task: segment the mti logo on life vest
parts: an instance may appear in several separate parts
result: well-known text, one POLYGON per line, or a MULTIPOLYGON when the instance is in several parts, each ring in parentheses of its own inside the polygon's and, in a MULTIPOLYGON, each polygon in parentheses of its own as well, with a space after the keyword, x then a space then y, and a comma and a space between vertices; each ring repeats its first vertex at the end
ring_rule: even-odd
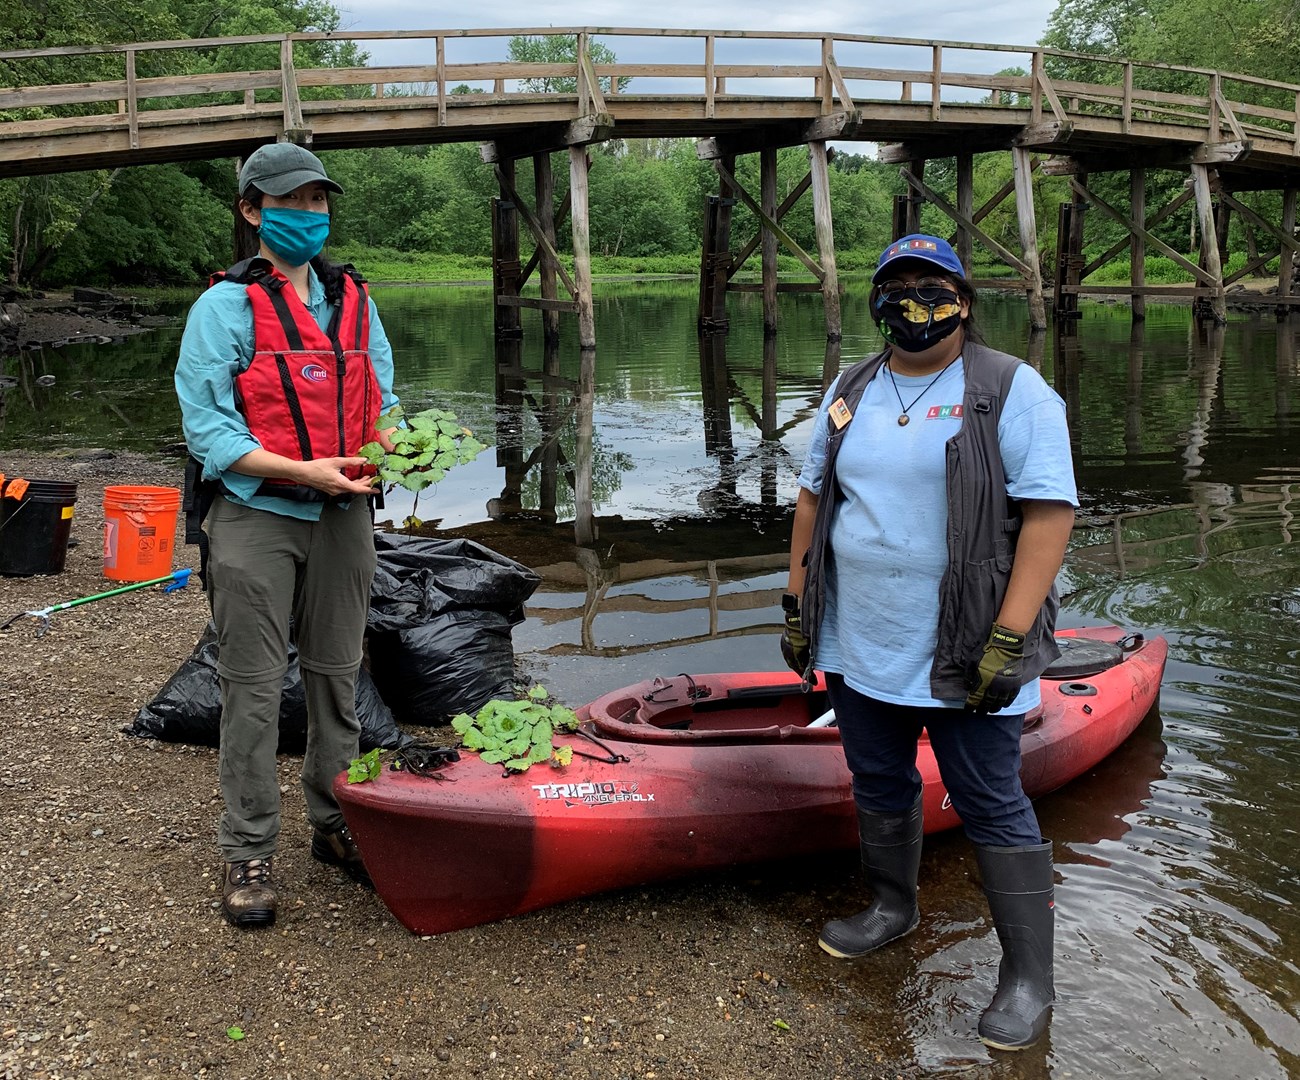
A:
POLYGON ((327 370, 323 366, 313 363, 305 365, 301 370, 301 374, 307 379, 319 383, 323 383, 328 381, 329 375, 327 370))

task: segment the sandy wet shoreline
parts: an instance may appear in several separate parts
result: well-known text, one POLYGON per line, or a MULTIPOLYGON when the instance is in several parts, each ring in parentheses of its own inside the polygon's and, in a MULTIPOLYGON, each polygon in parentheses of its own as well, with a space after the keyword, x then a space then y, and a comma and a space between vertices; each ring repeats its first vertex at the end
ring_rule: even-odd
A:
MULTIPOLYGON (((407 1077, 750 1077, 863 1078, 920 1076, 895 1001, 921 957, 908 943, 873 962, 880 973, 869 991, 815 947, 816 928, 856 897, 852 858, 809 865, 782 863, 576 901, 528 916, 427 939, 411 936, 373 895, 310 859, 296 757, 280 757, 284 818, 277 864, 282 917, 270 931, 240 932, 226 925, 218 910, 216 751, 125 737, 120 731, 189 653, 207 620, 206 600, 194 586, 171 595, 144 589, 56 614, 42 637, 23 619, 0 639, 0 796, 6 827, 0 840, 0 1076, 407 1077)), ((72 546, 62 575, 0 579, 2 616, 113 587, 102 575, 102 489, 110 483, 181 485, 181 460, 83 451, 65 455, 4 453, 0 472, 79 483, 72 546)), ((929 888, 944 891, 981 933, 979 892, 967 873, 929 888)), ((991 1065, 974 1038, 975 1010, 940 1020, 970 1033, 971 1076, 1023 1075, 991 1065)), ((195 549, 180 547, 175 566, 195 566, 195 549)), ((969 863, 945 853, 946 872, 969 863)))

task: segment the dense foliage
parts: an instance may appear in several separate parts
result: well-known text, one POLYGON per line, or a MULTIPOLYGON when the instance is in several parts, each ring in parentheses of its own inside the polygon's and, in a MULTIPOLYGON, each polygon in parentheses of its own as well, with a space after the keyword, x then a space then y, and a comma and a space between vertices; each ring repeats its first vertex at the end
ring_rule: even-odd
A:
MULTIPOLYGON (((229 261, 236 164, 228 160, 71 173, 0 181, 0 254, 11 282, 19 284, 195 284, 229 261)), ((325 154, 327 167, 349 192, 335 204, 332 245, 377 278, 380 265, 406 277, 486 277, 491 229, 489 202, 498 193, 492 170, 481 162, 476 143, 338 151, 325 154)), ((1043 43, 1061 49, 1209 67, 1219 66, 1282 79, 1298 68, 1293 8, 1280 0, 1059 0, 1043 43), (1200 29, 1213 23, 1227 31, 1206 36, 1200 29)), ((698 160, 692 140, 615 140, 592 148, 590 223, 593 256, 634 272, 690 271, 697 263, 705 197, 719 188, 711 163, 698 160)), ((132 0, 89 8, 71 0, 16 0, 0 7, 0 39, 13 48, 228 36, 340 27, 340 13, 325 0, 132 0)), ((866 266, 889 238, 893 197, 905 191, 896 169, 855 153, 839 153, 831 163, 836 245, 843 265, 866 266)), ((275 45, 238 45, 142 53, 140 75, 274 67, 279 62, 275 45)), ((0 84, 16 86, 121 76, 121 57, 0 61, 0 84)), ((1034 183, 1043 266, 1053 265, 1057 203, 1071 199, 1067 181, 1037 176, 1034 183)), ((572 62, 574 39, 519 37, 509 43, 511 59, 537 62, 572 62)), ((365 64, 366 56, 346 41, 299 45, 294 57, 300 67, 365 64)), ((1010 158, 998 152, 975 158, 975 199, 978 207, 1009 178, 1010 158)), ((1012 198, 981 220, 981 228, 1012 250, 1021 249, 1012 198)), ((807 150, 797 145, 778 153, 778 196, 784 198, 808 171, 807 150)), ((805 195, 782 222, 803 249, 816 253, 810 196, 805 195)), ((1184 172, 1148 173, 1148 207, 1156 210, 1182 187, 1184 172)), ((1159 226, 1160 236, 1179 250, 1192 250, 1190 207, 1159 226)), ((1152 67, 1138 81, 1149 88, 1205 93, 1185 76, 1152 67)), ((1128 205, 1126 172, 1091 177, 1090 184, 1116 207, 1128 205)), ((1102 78, 1102 64, 1053 57, 1048 70, 1068 78, 1102 78)), ((1086 238, 1094 254, 1121 236, 1121 228, 1092 213, 1086 238)), ((950 196, 956 186, 954 161, 931 161, 926 182, 950 196)), ((738 250, 758 229, 751 211, 736 207, 731 246, 738 250)), ((757 154, 737 161, 737 176, 752 194, 759 190, 757 154)), ((954 227, 938 210, 925 207, 921 227, 948 236, 954 227)), ((567 189, 569 158, 553 156, 557 205, 567 189)), ((518 162, 517 189, 529 196, 534 188, 530 160, 518 162)), ((1276 195, 1250 196, 1265 218, 1277 221, 1276 195)), ((607 45, 591 43, 597 63, 615 59, 607 45)), ((531 247, 528 231, 521 229, 525 258, 531 247)), ((995 260, 976 245, 976 262, 995 260)), ((389 86, 386 94, 410 93, 413 88, 389 86)), ((567 228, 559 229, 559 247, 567 248, 567 228)))
MULTIPOLYGON (((194 283, 228 262, 235 183, 234 164, 228 160, 68 173, 0 181, 0 252, 11 283, 194 283)), ((13 0, 0 6, 0 40, 8 50, 208 38, 338 29, 339 12, 324 0, 123 0, 110 4, 87 5, 76 0, 13 0)), ((138 77, 279 67, 277 45, 244 45, 158 51, 140 54, 138 77)), ((90 57, 59 56, 0 61, 0 86, 29 86, 123 77, 124 62, 120 54, 90 57)), ((347 42, 304 43, 294 60, 305 67, 364 63, 364 56, 347 42)), ((22 119, 40 119, 42 109, 25 109, 22 119)), ((114 102, 86 108, 86 112, 117 108, 114 102)))

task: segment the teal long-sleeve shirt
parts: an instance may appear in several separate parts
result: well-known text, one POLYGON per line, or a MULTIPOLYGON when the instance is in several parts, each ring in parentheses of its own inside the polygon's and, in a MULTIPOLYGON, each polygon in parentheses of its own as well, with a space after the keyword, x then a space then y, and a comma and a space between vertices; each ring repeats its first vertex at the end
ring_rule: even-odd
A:
MULTIPOLYGON (((181 410, 183 431, 190 454, 203 464, 204 478, 222 481, 225 496, 238 504, 307 520, 319 520, 323 504, 302 502, 255 494, 264 480, 231 470, 232 463, 260 446, 235 403, 234 377, 250 366, 254 355, 254 327, 252 307, 244 285, 222 280, 201 294, 190 310, 183 334, 174 379, 181 410)), ((392 350, 372 299, 368 300, 370 326, 369 351, 382 396, 384 411, 399 403, 393 389, 394 368, 392 350)), ((315 271, 309 268, 308 310, 322 330, 326 330, 334 310, 315 271)))

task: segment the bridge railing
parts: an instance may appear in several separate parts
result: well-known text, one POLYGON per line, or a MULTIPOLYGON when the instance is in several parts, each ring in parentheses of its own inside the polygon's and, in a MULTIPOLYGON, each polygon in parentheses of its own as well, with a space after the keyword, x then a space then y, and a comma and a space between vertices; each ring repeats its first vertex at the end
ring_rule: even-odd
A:
POLYGON ((1034 47, 827 33, 586 27, 317 32, 0 52, 0 132, 1 139, 92 129, 128 131, 134 148, 142 125, 184 124, 225 117, 277 117, 285 130, 310 126, 310 115, 342 110, 436 108, 438 126, 449 126, 456 110, 497 101, 551 102, 577 115, 617 110, 621 101, 654 97, 673 115, 710 119, 745 102, 776 98, 818 102, 820 111, 898 105, 928 108, 931 120, 974 108, 1027 110, 1029 123, 1085 118, 1113 122, 1118 133, 1133 133, 1148 125, 1192 128, 1206 141, 1268 139, 1300 152, 1300 85, 1196 68, 1102 57, 1034 47), (361 48, 417 45, 427 50, 424 62, 340 67, 308 66, 310 51, 343 41, 361 48), (524 63, 508 59, 509 38, 556 36, 576 39, 574 62, 524 63), (599 38, 619 52, 626 47, 681 53, 671 63, 657 59, 594 63, 590 45, 599 38), (80 76, 76 81, 42 82, 39 74, 53 63, 80 76), (198 53, 204 72, 176 72, 178 57, 198 53), (985 54, 999 54, 999 72, 968 70, 989 64, 985 54), (485 38, 501 56, 482 60, 485 38))

